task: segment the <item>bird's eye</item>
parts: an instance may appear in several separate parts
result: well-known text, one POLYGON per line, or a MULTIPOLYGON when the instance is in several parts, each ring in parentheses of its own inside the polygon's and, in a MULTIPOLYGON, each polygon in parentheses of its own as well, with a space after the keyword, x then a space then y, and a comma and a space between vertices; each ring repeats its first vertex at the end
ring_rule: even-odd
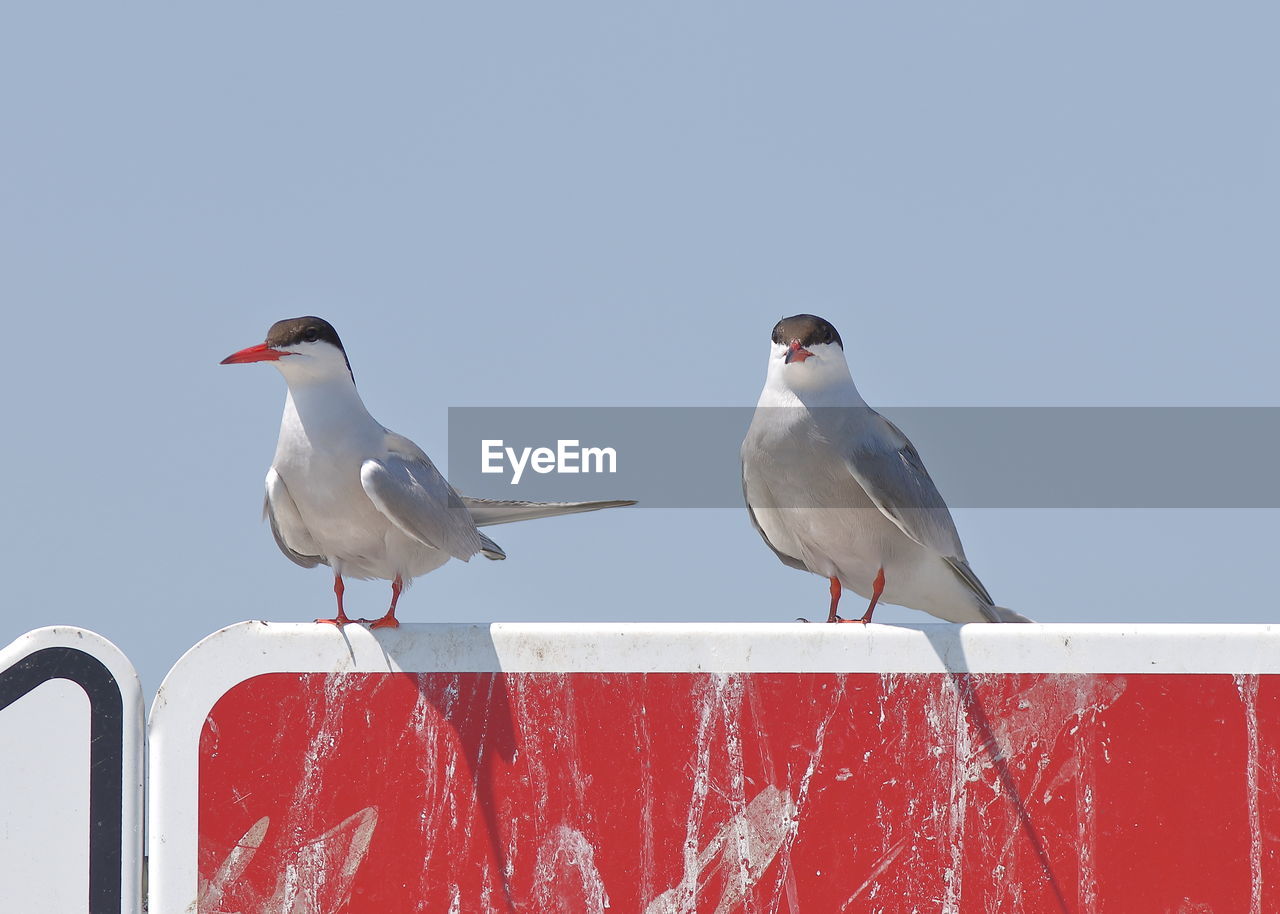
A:
POLYGON ((304 330, 303 337, 306 342, 315 342, 318 338, 318 329, 315 327, 308 327, 304 330))

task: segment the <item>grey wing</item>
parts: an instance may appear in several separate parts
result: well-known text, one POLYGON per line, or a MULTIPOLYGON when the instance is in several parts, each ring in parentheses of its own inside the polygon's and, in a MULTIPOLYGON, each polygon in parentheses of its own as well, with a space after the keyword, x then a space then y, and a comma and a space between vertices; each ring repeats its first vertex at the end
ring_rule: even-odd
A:
POLYGON ((264 499, 263 514, 269 522, 273 536, 279 548, 290 560, 303 567, 310 568, 326 562, 312 536, 303 521, 296 505, 283 480, 273 467, 268 472, 266 479, 266 495, 264 499))
POLYGON ((809 570, 803 561, 781 551, 772 543, 759 523, 748 496, 744 470, 742 481, 743 496, 751 523, 766 544, 785 565, 804 571, 809 570))
POLYGON ((868 423, 845 437, 848 443, 843 456, 847 468, 881 512, 912 540, 944 557, 964 559, 964 552, 948 508, 912 444, 898 428, 874 411, 867 410, 868 423))
POLYGON ((989 610, 994 601, 968 564, 954 523, 946 504, 912 443, 894 424, 869 409, 869 424, 851 436, 846 458, 846 466, 880 511, 911 539, 938 554, 985 605, 983 612, 992 621, 999 621, 989 610))
POLYGON ((458 496, 470 512, 476 526, 487 526, 575 513, 587 512, 636 504, 634 500, 615 500, 607 501, 547 503, 511 500, 495 500, 458 496))
POLYGON ((486 546, 469 512, 457 494, 426 456, 409 457, 393 454, 386 458, 365 460, 361 468, 361 482, 366 493, 375 506, 406 535, 463 561, 482 551, 489 551, 492 545, 486 546))

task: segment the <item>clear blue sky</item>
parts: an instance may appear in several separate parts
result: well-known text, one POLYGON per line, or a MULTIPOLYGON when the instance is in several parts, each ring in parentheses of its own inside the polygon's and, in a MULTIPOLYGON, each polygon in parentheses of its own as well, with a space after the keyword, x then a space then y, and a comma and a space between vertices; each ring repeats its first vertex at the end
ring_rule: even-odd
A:
MULTIPOLYGON (((866 399, 878 405, 1277 405, 1277 181, 1280 13, 1270 4, 609 4, 12 5, 0 12, 0 292, 4 305, 4 434, 0 444, 5 590, 0 641, 61 621, 99 630, 133 657, 150 691, 190 643, 241 618, 309 619, 332 608, 327 571, 304 572, 279 555, 257 513, 285 389, 269 367, 219 368, 220 357, 260 340, 274 319, 315 312, 338 326, 373 415, 444 460, 449 405, 751 405, 760 391, 770 328, 780 315, 813 310, 837 324, 866 399)), ((401 604, 404 620, 782 620, 825 611, 825 583, 778 564, 738 510, 627 510, 498 529, 508 561, 451 565, 418 581, 401 604)), ((1042 621, 1274 620, 1275 511, 962 511, 956 517, 972 563, 998 600, 1042 621)), ((376 582, 347 588, 356 613, 382 612, 388 588, 376 582)), ((886 609, 883 620, 933 621, 918 613, 886 609)))

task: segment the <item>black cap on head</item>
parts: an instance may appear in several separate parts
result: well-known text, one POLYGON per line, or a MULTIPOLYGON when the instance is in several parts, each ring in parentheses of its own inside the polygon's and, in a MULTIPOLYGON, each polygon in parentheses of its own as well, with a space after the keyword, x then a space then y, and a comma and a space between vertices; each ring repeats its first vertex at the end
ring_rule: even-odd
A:
POLYGON ((775 326, 772 335, 772 342, 787 345, 794 340, 799 342, 802 347, 825 343, 835 343, 843 350, 843 344, 840 335, 833 325, 823 318, 810 314, 801 314, 781 319, 775 326))
POLYGON ((306 342, 326 341, 345 353, 344 348, 333 326, 322 318, 310 316, 296 318, 278 321, 269 328, 266 340, 267 345, 273 348, 282 348, 306 342))

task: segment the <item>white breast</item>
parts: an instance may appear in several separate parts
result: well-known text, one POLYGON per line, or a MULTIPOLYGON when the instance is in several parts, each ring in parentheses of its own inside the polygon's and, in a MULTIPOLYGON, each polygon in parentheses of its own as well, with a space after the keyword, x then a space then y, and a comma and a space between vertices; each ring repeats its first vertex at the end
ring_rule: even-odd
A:
POLYGON ((350 577, 392 579, 399 575, 407 581, 444 564, 450 556, 405 535, 371 503, 361 483, 361 467, 366 460, 386 455, 386 431, 361 407, 358 412, 343 403, 343 396, 325 397, 336 392, 311 389, 290 393, 286 403, 273 467, 285 483, 313 540, 337 573, 350 577))

